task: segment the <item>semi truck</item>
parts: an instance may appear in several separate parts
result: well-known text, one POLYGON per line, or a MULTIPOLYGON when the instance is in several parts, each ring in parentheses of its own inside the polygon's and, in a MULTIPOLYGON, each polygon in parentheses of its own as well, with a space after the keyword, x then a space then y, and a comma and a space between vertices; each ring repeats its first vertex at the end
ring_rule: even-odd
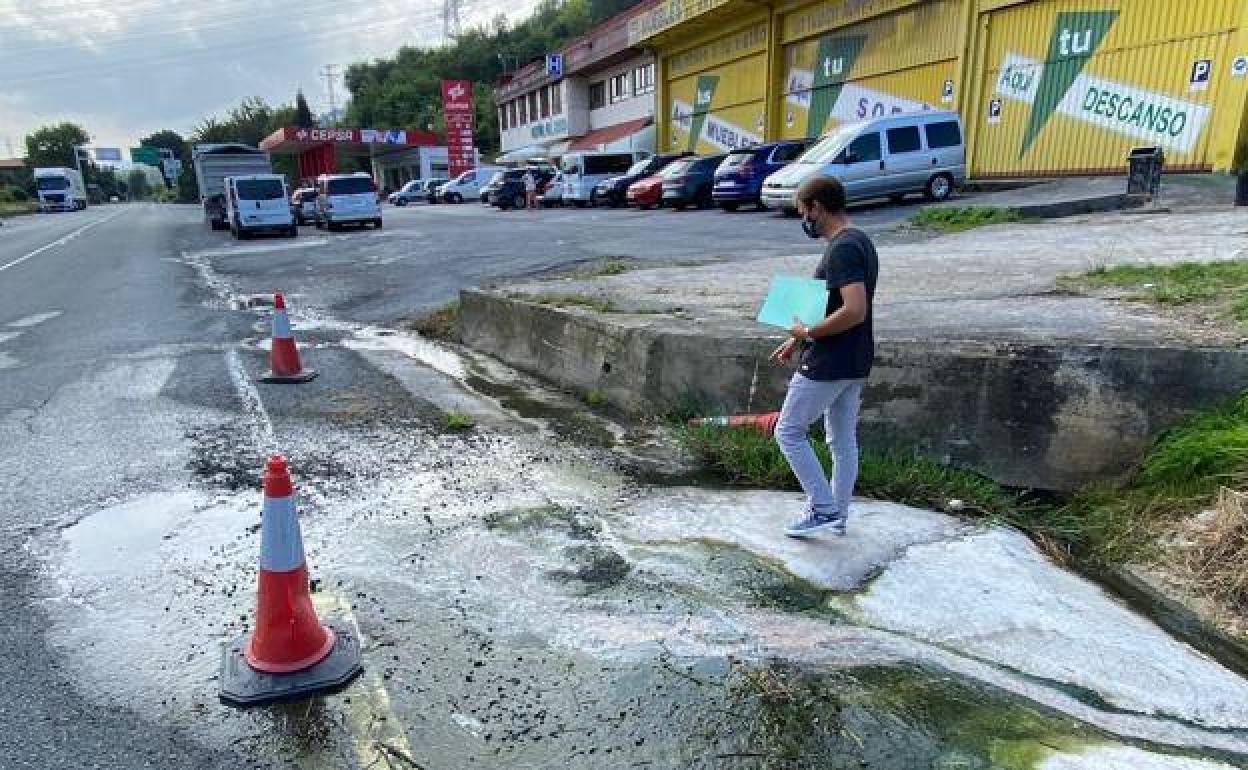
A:
POLYGON ((192 159, 205 219, 209 226, 214 230, 228 229, 224 180, 228 177, 236 177, 273 173, 268 152, 244 144, 226 143, 222 144, 199 144, 192 147, 192 159))
POLYGON ((35 168, 33 173, 38 197, 39 209, 44 212, 59 211, 74 211, 86 209, 88 205, 87 191, 81 173, 75 169, 56 167, 51 168, 35 168))

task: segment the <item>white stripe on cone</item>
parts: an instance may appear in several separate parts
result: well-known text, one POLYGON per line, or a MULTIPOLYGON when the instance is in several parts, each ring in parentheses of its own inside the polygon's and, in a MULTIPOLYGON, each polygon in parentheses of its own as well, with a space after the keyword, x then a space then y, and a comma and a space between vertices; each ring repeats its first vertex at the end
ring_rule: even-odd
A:
POLYGON ((286 311, 280 309, 275 311, 272 324, 272 337, 276 339, 292 338, 292 331, 286 311))
POLYGON ((300 528, 296 512, 294 496, 276 498, 265 497, 263 509, 260 568, 265 571, 278 572, 292 571, 304 565, 305 559, 300 528))

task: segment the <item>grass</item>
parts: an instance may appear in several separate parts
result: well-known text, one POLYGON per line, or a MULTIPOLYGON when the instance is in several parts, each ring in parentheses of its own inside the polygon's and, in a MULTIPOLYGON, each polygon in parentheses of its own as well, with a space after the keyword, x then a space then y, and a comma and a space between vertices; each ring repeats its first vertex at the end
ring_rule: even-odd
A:
POLYGON ((455 411, 449 411, 444 416, 444 427, 447 431, 456 432, 462 432, 469 431, 475 428, 476 422, 471 416, 461 412, 455 411))
POLYGON ((974 206, 972 207, 931 207, 922 209, 912 217, 913 224, 946 232, 961 232, 985 226, 1001 224, 1019 223, 1031 221, 1014 209, 998 207, 974 206))
POLYGON ((434 311, 412 321, 408 324, 409 328, 425 337, 449 341, 458 341, 457 327, 460 309, 459 301, 455 300, 434 311))
MULTIPOLYGON (((1177 522, 1226 498, 1223 489, 1243 487, 1248 481, 1248 395, 1202 413, 1160 436, 1136 470, 1123 482, 1090 486, 1061 501, 1039 501, 1005 489, 982 476, 912 455, 862 452, 857 494, 962 515, 980 516, 1005 522, 1027 531, 1056 559, 1076 558, 1087 563, 1108 566, 1154 559, 1162 554, 1161 537, 1177 522)), ((754 430, 701 426, 681 428, 684 443, 711 469, 728 483, 757 487, 797 489, 796 481, 773 439, 754 430)), ((1188 555, 1200 572, 1223 584, 1229 582, 1225 572, 1216 568, 1227 551, 1248 557, 1248 518, 1233 510, 1214 531, 1222 533, 1188 555)), ((1248 572, 1241 557, 1223 566, 1235 574, 1245 573, 1234 589, 1243 607, 1248 607, 1248 572)), ((827 450, 817 435, 812 441, 824 468, 832 468, 827 450)))
POLYGON ((606 394, 599 390, 594 389, 585 393, 584 398, 587 405, 594 408, 600 408, 606 405, 608 401, 606 394))
POLYGON ((1164 266, 1152 265, 1133 265, 1098 268, 1081 275, 1060 277, 1059 284, 1064 288, 1077 290, 1092 289, 1120 289, 1132 292, 1132 297, 1164 305, 1177 306, 1193 304, 1226 304, 1228 315, 1241 323, 1248 322, 1248 259, 1222 262, 1202 263, 1190 262, 1164 266))
POLYGON ((9 217, 36 213, 38 210, 38 204, 33 202, 0 202, 0 217, 9 217))
POLYGON ((618 308, 608 299, 578 294, 565 294, 561 295, 546 295, 532 296, 525 298, 530 301, 559 308, 576 307, 583 307, 601 313, 611 313, 618 312, 618 308))
POLYGON ((569 277, 577 279, 588 279, 615 276, 627 273, 635 269, 635 263, 623 257, 604 257, 587 266, 572 272, 569 277))

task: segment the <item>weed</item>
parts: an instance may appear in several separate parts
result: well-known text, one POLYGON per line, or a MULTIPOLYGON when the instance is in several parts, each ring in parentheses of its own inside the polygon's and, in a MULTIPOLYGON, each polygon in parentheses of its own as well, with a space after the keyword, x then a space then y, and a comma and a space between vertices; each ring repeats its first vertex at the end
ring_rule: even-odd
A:
POLYGON ((38 209, 38 204, 31 202, 0 202, 0 217, 6 217, 36 213, 38 209))
POLYGON ((1225 315, 1241 323, 1248 323, 1248 259, 1208 263, 1182 263, 1171 265, 1132 265, 1098 268, 1081 275, 1067 275, 1059 277, 1059 287, 1073 290, 1120 289, 1129 292, 1131 298, 1172 306, 1196 304, 1214 304, 1225 305, 1225 315))
POLYGON ((606 405, 608 401, 606 394, 602 390, 592 389, 585 393, 584 398, 587 405, 594 408, 600 408, 606 405))
POLYGON ((436 339, 451 341, 458 341, 457 329, 460 307, 458 299, 408 323, 408 328, 426 337, 436 339))
POLYGON ((568 294, 564 295, 544 295, 527 297, 528 300, 536 303, 560 308, 573 307, 584 307, 600 313, 611 313, 618 312, 617 307, 609 299, 577 294, 568 294))
POLYGON ((1031 221, 1014 209, 983 206, 971 207, 936 207, 924 208, 912 217, 912 222, 916 225, 949 232, 961 232, 985 226, 1001 224, 1021 223, 1031 221))
POLYGON ((449 431, 454 432, 462 432, 472 430, 476 425, 475 421, 471 416, 461 412, 455 411, 450 411, 445 414, 444 419, 444 428, 449 431))
POLYGON ((616 276, 632 271, 635 267, 634 263, 626 258, 618 257, 604 257, 588 266, 573 272, 571 277, 581 279, 616 276))
POLYGON ((1196 583, 1217 603, 1233 610, 1240 617, 1248 607, 1248 571, 1244 566, 1248 561, 1248 494, 1223 488, 1217 503, 1215 516, 1209 527, 1199 535, 1187 561, 1187 568, 1196 583))

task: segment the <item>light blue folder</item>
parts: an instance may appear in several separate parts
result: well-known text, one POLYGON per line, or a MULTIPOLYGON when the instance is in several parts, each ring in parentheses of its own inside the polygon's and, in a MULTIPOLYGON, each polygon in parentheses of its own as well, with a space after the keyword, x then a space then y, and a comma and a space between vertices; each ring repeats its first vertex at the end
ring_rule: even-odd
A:
POLYGON ((787 329, 793 326, 795 317, 799 318, 808 327, 817 324, 825 318, 829 296, 826 281, 777 274, 773 279, 767 296, 757 318, 759 322, 787 329))

